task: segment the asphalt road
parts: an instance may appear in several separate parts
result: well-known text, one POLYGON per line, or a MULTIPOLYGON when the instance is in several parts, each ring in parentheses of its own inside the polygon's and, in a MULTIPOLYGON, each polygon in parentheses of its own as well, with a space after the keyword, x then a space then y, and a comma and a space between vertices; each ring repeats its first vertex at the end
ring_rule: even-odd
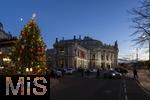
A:
POLYGON ((85 77, 83 78, 77 75, 71 75, 69 76, 65 76, 61 81, 59 85, 57 85, 57 87, 52 88, 50 92, 50 100, 150 100, 150 96, 144 92, 144 91, 137 83, 134 79, 129 78, 125 77, 121 79, 102 79, 104 78, 96 79, 96 78, 92 76, 89 78, 85 77))

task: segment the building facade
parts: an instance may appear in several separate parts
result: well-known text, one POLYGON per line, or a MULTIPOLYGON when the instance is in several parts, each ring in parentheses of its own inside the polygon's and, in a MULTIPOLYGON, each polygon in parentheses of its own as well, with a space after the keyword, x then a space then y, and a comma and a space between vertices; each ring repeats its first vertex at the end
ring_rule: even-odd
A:
MULTIPOLYGON (((112 45, 107 45, 98 40, 96 40, 88 36, 86 36, 82 39, 80 35, 77 39, 75 35, 73 39, 64 40, 64 38, 60 40, 59 41, 57 37, 56 40, 53 46, 54 47, 52 51, 54 51, 47 57, 51 56, 51 60, 47 60, 53 62, 52 67, 67 67, 80 68, 78 67, 85 68, 95 68, 108 69, 113 67, 117 67, 118 63, 117 64, 118 55, 119 49, 118 51, 118 46, 117 41, 112 45)), ((50 50, 49 52, 51 52, 50 50)))
POLYGON ((12 52, 11 54, 12 49, 14 46, 16 42, 17 38, 12 36, 10 33, 6 33, 3 28, 3 24, 1 22, 0 25, 0 68, 3 69, 5 67, 9 67, 11 64, 11 58, 12 52))

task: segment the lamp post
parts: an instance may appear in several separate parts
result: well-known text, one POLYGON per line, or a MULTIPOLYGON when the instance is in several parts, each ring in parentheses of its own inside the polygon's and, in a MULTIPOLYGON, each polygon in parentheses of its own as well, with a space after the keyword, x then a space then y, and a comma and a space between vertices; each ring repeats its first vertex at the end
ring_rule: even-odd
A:
POLYGON ((150 35, 149 37, 149 63, 150 61, 150 35))
POLYGON ((139 58, 138 60, 138 48, 136 48, 136 60, 138 63, 139 58))
POLYGON ((149 41, 148 42, 149 48, 148 46, 149 50, 149 62, 150 60, 150 34, 145 34, 141 37, 144 39, 149 41))
POLYGON ((147 35, 149 46, 149 64, 150 62, 150 34, 147 35))
POLYGON ((148 34, 144 34, 142 37, 147 40, 148 40, 148 42, 149 48, 148 46, 149 52, 149 69, 150 67, 150 33, 148 34))

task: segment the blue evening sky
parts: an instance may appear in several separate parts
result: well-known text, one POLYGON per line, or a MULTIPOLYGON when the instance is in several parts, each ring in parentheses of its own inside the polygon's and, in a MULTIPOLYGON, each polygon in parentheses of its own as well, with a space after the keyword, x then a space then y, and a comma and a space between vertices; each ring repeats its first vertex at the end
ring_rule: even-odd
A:
MULTIPOLYGON (((60 39, 64 38, 67 39, 73 38, 74 34, 78 37, 81 34, 82 38, 87 35, 99 40, 100 40, 105 43, 110 44, 114 44, 114 40, 118 40, 119 48, 119 57, 130 57, 134 58, 135 54, 135 47, 131 46, 135 43, 131 43, 131 39, 130 34, 134 32, 134 29, 131 28, 132 25, 131 18, 132 17, 127 11, 139 5, 139 1, 137 0, 0 0, 0 22, 2 22, 4 26, 4 28, 6 32, 10 31, 13 35, 18 37, 22 28, 30 19, 33 13, 36 13, 36 21, 39 26, 42 36, 47 46, 47 48, 52 48, 54 42, 56 37, 60 39), (20 18, 24 18, 22 22, 21 23, 20 18)), ((146 56, 141 56, 144 57, 146 56)))

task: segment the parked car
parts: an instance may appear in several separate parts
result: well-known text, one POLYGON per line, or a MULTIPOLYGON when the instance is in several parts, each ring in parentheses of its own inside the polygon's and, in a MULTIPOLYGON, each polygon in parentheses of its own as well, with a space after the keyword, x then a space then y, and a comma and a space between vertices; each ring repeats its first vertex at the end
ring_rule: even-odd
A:
POLYGON ((96 73, 97 71, 97 69, 90 69, 89 71, 92 73, 96 73))
POLYGON ((114 70, 108 70, 104 72, 104 78, 121 78, 122 76, 122 74, 114 70))
POLYGON ((51 77, 57 78, 62 77, 62 71, 59 69, 52 69, 51 73, 50 74, 51 77))
POLYGON ((124 75, 126 75, 128 72, 129 71, 123 68, 121 68, 117 67, 119 68, 114 68, 114 70, 124 75))
POLYGON ((67 69, 63 69, 65 70, 65 74, 71 74, 76 70, 73 68, 65 68, 67 69))
POLYGON ((85 69, 80 67, 76 69, 78 70, 76 71, 81 72, 83 69, 85 72, 85 69))

